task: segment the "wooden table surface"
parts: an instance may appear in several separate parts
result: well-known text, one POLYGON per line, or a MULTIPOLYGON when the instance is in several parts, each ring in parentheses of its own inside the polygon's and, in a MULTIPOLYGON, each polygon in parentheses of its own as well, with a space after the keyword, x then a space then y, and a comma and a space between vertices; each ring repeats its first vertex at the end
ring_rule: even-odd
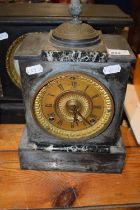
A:
POLYGON ((86 207, 81 209, 109 209, 109 206, 115 207, 120 209, 125 206, 127 210, 135 206, 140 210, 140 150, 129 128, 121 127, 122 135, 125 141, 126 149, 127 153, 126 158, 126 163, 122 174, 99 174, 93 173, 59 172, 38 171, 20 170, 18 155, 18 145, 24 126, 25 125, 0 125, 0 209, 44 209, 49 208, 84 207, 86 207))

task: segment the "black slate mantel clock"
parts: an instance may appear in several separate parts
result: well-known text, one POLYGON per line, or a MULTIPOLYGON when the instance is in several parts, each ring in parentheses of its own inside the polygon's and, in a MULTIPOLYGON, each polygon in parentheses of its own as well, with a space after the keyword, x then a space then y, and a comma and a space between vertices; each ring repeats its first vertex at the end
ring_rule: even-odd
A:
POLYGON ((83 23, 79 18, 81 11, 81 6, 78 0, 71 2, 69 9, 73 17, 71 21, 65 22, 49 33, 44 33, 27 35, 22 44, 17 51, 14 59, 18 59, 21 73, 23 95, 26 109, 26 119, 27 127, 24 131, 19 149, 19 155, 22 169, 53 170, 78 171, 105 172, 110 172, 114 173, 121 172, 124 164, 125 156, 125 152, 120 132, 120 125, 127 82, 131 65, 135 58, 125 39, 118 35, 103 35, 101 31, 97 31, 87 24, 83 23))
MULTIPOLYGON (((17 3, 15 4, 1 4, 0 7, 0 61, 1 65, 0 78, 1 79, 3 96, 0 97, 0 110, 1 114, 0 121, 2 123, 21 123, 25 122, 24 117, 24 108, 20 86, 21 86, 20 77, 20 73, 18 63, 15 61, 14 63, 13 57, 16 50, 22 42, 26 34, 34 32, 49 32, 49 31, 65 21, 70 19, 69 13, 67 9, 67 4, 40 3, 31 4, 23 3, 17 3)), ((133 22, 131 17, 122 11, 115 5, 106 5, 86 4, 84 6, 81 18, 83 21, 89 23, 97 29, 101 29, 106 33, 120 33, 125 26, 130 26, 133 22)))

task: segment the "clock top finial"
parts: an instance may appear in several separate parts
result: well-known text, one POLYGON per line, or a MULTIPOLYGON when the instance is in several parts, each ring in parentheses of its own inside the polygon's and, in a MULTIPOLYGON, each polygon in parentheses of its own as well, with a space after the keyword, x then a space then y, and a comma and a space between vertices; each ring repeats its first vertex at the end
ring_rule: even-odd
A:
POLYGON ((97 44, 101 42, 100 35, 100 33, 93 28, 93 27, 88 24, 84 23, 82 23, 82 21, 79 17, 82 11, 82 6, 80 2, 80 0, 71 0, 71 2, 69 6, 69 9, 70 13, 72 16, 73 17, 71 21, 64 22, 64 23, 60 25, 50 33, 50 42, 51 42, 59 47, 70 47, 74 49, 75 48, 80 48, 92 46, 97 44))
POLYGON ((79 17, 82 11, 82 3, 81 5, 80 0, 71 0, 71 2, 69 6, 69 10, 72 17, 73 17, 72 22, 77 23, 81 23, 81 20, 80 22, 79 17))

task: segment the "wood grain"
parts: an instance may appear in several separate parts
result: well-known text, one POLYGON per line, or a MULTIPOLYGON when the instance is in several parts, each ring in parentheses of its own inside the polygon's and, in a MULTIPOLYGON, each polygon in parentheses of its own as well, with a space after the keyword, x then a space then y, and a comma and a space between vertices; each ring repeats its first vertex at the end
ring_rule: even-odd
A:
MULTIPOLYGON (((0 209, 10 209, 51 208, 58 206, 61 207, 66 207, 67 203, 62 201, 69 199, 70 206, 75 207, 80 207, 93 206, 111 205, 140 204, 140 148, 136 146, 134 138, 130 131, 126 128, 122 128, 122 134, 125 139, 125 142, 127 146, 127 150, 126 163, 122 174, 106 174, 84 173, 60 172, 20 170, 17 148, 18 142, 24 127, 24 125, 1 125, 0 128, 0 195, 0 209), (75 198, 73 198, 69 192, 75 193, 75 198)), ((138 209, 140 209, 140 205, 138 205, 138 209)))
POLYGON ((120 130, 121 128, 121 133, 124 143, 126 147, 133 147, 138 146, 137 142, 131 129, 131 128, 124 127, 121 126, 120 130))
POLYGON ((6 150, 4 151, 11 150, 16 150, 18 149, 18 145, 20 141, 20 139, 22 135, 23 130, 25 126, 26 125, 18 124, 14 124, 16 125, 10 124, 1 124, 0 127, 0 150, 6 150))

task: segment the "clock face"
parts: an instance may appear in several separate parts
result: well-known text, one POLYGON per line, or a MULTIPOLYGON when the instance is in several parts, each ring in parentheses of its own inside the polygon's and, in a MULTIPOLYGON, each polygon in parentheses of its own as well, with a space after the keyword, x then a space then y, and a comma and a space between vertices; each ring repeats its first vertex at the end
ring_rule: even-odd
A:
POLYGON ((79 73, 70 73, 64 73, 58 74, 53 77, 45 82, 36 93, 33 102, 33 114, 39 125, 48 132, 53 135, 63 139, 70 140, 80 140, 90 138, 98 135, 105 130, 112 120, 113 115, 114 111, 114 106, 111 94, 105 86, 100 82, 96 79, 92 77, 85 74, 79 73))
MULTIPOLYGON (((32 33, 27 33, 23 35, 18 37, 15 41, 13 41, 8 50, 6 56, 6 66, 7 72, 12 82, 19 88, 21 88, 21 84, 20 73, 19 63, 18 60, 15 60, 14 57, 16 51, 20 46, 24 39, 27 35, 27 34, 31 34, 32 33)), ((41 33, 39 32, 33 32, 36 33, 41 33)))
POLYGON ((19 64, 17 60, 14 60, 14 55, 16 51, 21 44, 23 40, 25 37, 25 35, 21 35, 23 36, 18 37, 11 45, 8 50, 6 56, 6 67, 8 74, 12 81, 16 86, 20 88, 21 87, 20 74, 19 64))

